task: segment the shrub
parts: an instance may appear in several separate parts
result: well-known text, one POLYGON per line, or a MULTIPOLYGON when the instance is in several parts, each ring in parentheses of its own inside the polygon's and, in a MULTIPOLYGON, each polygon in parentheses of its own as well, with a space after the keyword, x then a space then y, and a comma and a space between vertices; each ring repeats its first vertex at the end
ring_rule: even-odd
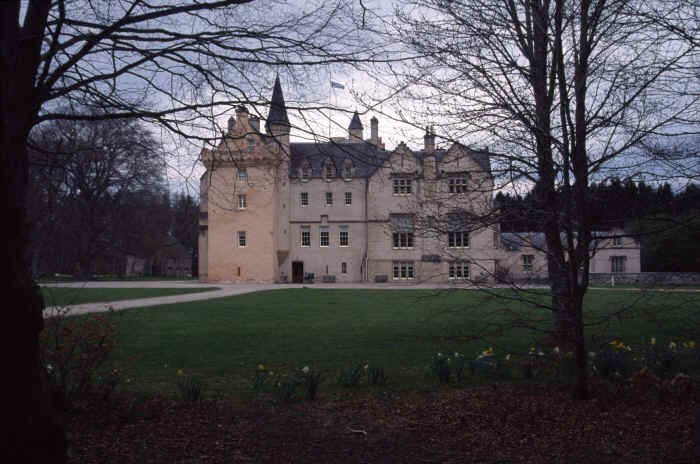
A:
POLYGON ((279 402, 285 403, 289 403, 294 399, 297 387, 301 384, 301 381, 297 378, 293 376, 286 376, 279 379, 273 388, 273 392, 279 402))
POLYGON ((378 367, 368 366, 367 373, 368 381, 368 385, 375 385, 382 386, 387 384, 388 378, 384 371, 383 367, 378 367))
POLYGON ((450 375, 450 359, 445 356, 439 351, 432 359, 431 366, 431 371, 438 379, 442 383, 449 383, 450 375))
POLYGON ((302 383, 304 390, 304 398, 309 401, 314 400, 321 382, 321 376, 320 372, 315 372, 311 370, 307 365, 302 369, 303 379, 302 383))
POLYGON ((362 365, 359 364, 352 367, 347 367, 342 369, 339 374, 338 379, 338 384, 344 387, 354 387, 358 385, 361 379, 365 375, 365 370, 362 365))
POLYGON ((187 403, 199 402, 203 397, 204 382, 192 376, 185 375, 182 370, 178 370, 177 375, 178 373, 179 378, 177 382, 177 386, 182 400, 187 403))
POLYGON ((92 314, 76 317, 69 317, 71 307, 64 307, 53 310, 53 314, 45 320, 45 328, 40 334, 40 360, 47 376, 49 386, 58 406, 67 409, 71 408, 78 399, 92 393, 101 393, 106 399, 119 382, 120 371, 113 370, 101 375, 99 371, 116 345, 117 332, 112 309, 105 313, 92 314))

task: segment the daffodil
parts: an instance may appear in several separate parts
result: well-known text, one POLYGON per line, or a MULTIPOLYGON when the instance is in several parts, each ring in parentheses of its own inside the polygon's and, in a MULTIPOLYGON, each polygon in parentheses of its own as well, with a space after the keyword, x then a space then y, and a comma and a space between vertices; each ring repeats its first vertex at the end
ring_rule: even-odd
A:
POLYGON ((309 366, 305 366, 301 369, 304 374, 308 374, 310 370, 309 366))
POLYGON ((677 344, 673 341, 669 343, 669 349, 674 350, 677 348, 677 344))
POLYGON ((554 347, 553 352, 555 354, 559 354, 560 352, 560 350, 558 346, 556 347, 554 347))
POLYGON ((269 375, 272 376, 274 375, 274 372, 273 371, 269 371, 269 375))
POLYGON ((505 360, 508 361, 511 359, 511 355, 510 353, 505 356, 505 360))
POLYGON ((688 343, 688 348, 693 349, 695 349, 696 345, 696 342, 694 341, 690 341, 686 342, 688 343))
POLYGON ((263 364, 261 363, 259 364, 258 365, 258 369, 262 371, 263 370, 265 370, 265 368, 263 364))
POLYGON ((182 376, 184 375, 184 371, 182 369, 178 369, 176 373, 177 373, 178 376, 182 376))
POLYGON ((652 346, 656 344, 656 339, 657 338, 653 337, 651 339, 651 344, 652 346))

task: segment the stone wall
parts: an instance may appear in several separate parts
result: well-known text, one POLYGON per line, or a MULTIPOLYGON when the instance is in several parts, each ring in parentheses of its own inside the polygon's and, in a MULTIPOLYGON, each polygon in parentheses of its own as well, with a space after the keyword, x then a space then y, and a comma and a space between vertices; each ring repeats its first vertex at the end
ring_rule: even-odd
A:
MULTIPOLYGON (((645 272, 641 273, 622 273, 614 274, 615 284, 639 284, 646 287, 651 287, 659 285, 700 285, 700 273, 682 273, 660 272, 645 272)), ((590 274, 590 281, 592 285, 610 284, 613 274, 607 273, 590 274)))

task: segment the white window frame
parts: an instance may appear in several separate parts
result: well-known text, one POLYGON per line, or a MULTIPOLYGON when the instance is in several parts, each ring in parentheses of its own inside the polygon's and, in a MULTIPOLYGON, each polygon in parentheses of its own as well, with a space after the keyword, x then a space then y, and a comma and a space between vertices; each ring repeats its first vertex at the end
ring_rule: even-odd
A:
POLYGON ((470 277, 470 263, 465 261, 453 261, 448 263, 448 280, 468 280, 470 277))
POLYGON ((412 179, 407 177, 397 177, 393 179, 392 186, 393 184, 392 193, 395 196, 404 196, 412 194, 412 179))
POLYGON ((392 261, 392 280, 415 280, 415 266, 414 261, 392 261))
POLYGON ((239 194, 238 197, 238 208, 236 209, 243 210, 247 209, 247 195, 245 194, 239 194))
POLYGON ((246 231, 238 231, 237 234, 237 242, 238 248, 245 248, 247 245, 247 236, 246 231))
POLYGON ((333 206, 333 192, 325 192, 325 206, 333 206))
POLYGON ((470 240, 469 231, 459 230, 461 231, 456 231, 448 232, 448 248, 469 248, 470 244, 470 240))
POLYGON ((305 161, 302 165, 301 172, 301 178, 302 182, 308 182, 310 179, 312 175, 312 167, 310 163, 306 162, 305 161))
POLYGON ((392 232, 392 249, 413 249, 415 245, 415 238, 413 232, 392 232))
POLYGON ((237 171, 237 180, 242 182, 247 181, 248 177, 247 168, 238 168, 237 171))
POLYGON ((344 248, 346 248, 350 246, 349 241, 349 229, 346 227, 341 226, 339 232, 339 247, 344 248), (345 240, 343 240, 343 236, 344 236, 345 240), (345 244, 343 244, 343 241, 345 241, 345 244))
POLYGON ((321 226, 319 229, 319 247, 324 248, 328 248, 330 245, 330 231, 328 226, 321 226))
POLYGON ((348 191, 346 191, 345 194, 345 206, 349 206, 352 205, 352 192, 348 191))
POLYGON ((335 167, 331 162, 327 162, 324 167, 324 175, 326 180, 329 181, 335 178, 337 174, 336 168, 335 167))
POLYGON ((311 246, 311 230, 310 226, 301 226, 300 231, 300 247, 304 247, 307 248, 311 246))
POLYGON ((521 254, 521 259, 522 267, 524 272, 532 272, 534 269, 534 255, 530 254, 525 255, 524 253, 522 256, 521 254))
POLYGON ((300 206, 303 207, 308 207, 309 205, 309 193, 307 192, 300 192, 300 206))
POLYGON ((448 183, 449 193, 457 193, 455 194, 467 193, 467 176, 456 176, 448 178, 448 183))
POLYGON ((622 273, 626 273, 626 256, 611 256, 611 273, 615 274, 622 273))

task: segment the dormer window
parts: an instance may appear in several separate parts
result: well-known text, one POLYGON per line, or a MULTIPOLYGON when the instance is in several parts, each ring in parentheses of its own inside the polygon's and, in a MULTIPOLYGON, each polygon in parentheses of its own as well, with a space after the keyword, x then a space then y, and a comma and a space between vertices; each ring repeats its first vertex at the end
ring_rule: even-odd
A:
POLYGON ((343 164, 342 173, 342 177, 346 180, 351 180, 352 176, 352 161, 348 159, 346 159, 343 164))
POLYGON ((324 166, 324 176, 327 181, 333 179, 336 175, 336 171, 335 167, 332 162, 328 161, 327 161, 324 166))
POLYGON ((255 139, 251 138, 249 138, 247 139, 248 145, 248 149, 251 153, 255 151, 255 147, 256 143, 255 144, 255 139))
POLYGON ((311 177, 312 172, 311 165, 308 161, 308 160, 303 163, 301 170, 301 177, 302 181, 308 181, 311 177))

